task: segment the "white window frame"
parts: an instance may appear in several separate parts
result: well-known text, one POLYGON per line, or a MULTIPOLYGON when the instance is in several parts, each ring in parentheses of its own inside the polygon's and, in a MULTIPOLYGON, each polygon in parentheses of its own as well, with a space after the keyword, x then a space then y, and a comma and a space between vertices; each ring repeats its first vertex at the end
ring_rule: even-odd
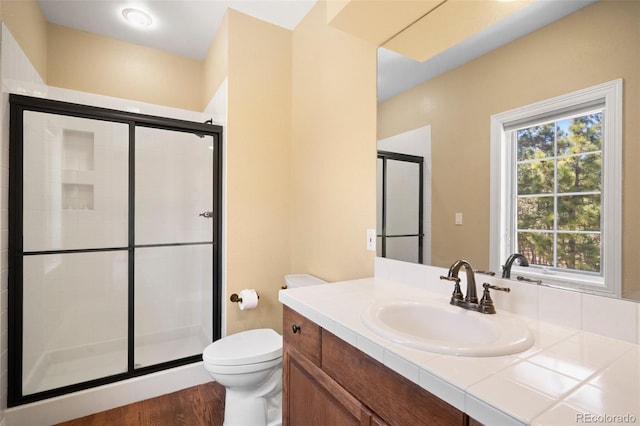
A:
POLYGON ((520 276, 541 282, 546 285, 583 290, 592 293, 621 297, 621 280, 622 164, 622 107, 623 79, 617 79, 612 81, 497 114, 491 116, 490 237, 490 266, 492 270, 501 271, 501 267, 509 255, 517 249, 514 245, 515 226, 512 202, 516 167, 513 141, 508 137, 509 129, 519 122, 533 122, 538 117, 545 117, 571 111, 582 105, 603 104, 603 129, 604 143, 602 147, 602 238, 602 276, 594 276, 548 269, 513 266, 511 277, 520 276))

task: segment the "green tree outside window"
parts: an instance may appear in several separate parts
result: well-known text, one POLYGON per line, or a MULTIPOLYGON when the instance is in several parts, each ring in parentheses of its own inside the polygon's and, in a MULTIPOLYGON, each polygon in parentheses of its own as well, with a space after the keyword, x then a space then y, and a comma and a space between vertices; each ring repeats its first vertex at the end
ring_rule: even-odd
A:
POLYGON ((576 271, 601 272, 602 151, 603 141, 602 129, 603 111, 556 120, 521 129, 516 132, 517 178, 516 204, 517 242, 518 250, 528 258, 530 264, 576 271))

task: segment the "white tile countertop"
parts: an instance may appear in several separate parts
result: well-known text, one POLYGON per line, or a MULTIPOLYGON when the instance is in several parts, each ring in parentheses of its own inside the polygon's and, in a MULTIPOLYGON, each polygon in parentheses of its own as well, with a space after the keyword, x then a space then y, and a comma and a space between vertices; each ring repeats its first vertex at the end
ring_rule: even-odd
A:
POLYGON ((441 354, 412 349, 381 338, 366 328, 361 319, 361 314, 365 308, 376 301, 407 298, 414 300, 437 301, 447 305, 449 298, 446 292, 433 292, 388 278, 376 277, 332 284, 282 290, 279 296, 281 302, 360 350, 477 420, 488 425, 566 425, 591 423, 614 424, 640 424, 640 349, 636 343, 617 339, 501 310, 500 303, 496 300, 496 308, 501 314, 514 316, 526 322, 535 337, 535 343, 530 349, 514 355, 491 357, 466 357, 441 354))

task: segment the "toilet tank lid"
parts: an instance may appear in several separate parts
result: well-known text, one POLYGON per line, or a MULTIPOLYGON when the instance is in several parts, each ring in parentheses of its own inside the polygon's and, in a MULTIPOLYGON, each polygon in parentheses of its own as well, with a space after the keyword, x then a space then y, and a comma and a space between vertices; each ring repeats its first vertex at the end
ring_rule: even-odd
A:
POLYGON ((326 284, 327 282, 321 279, 316 277, 309 274, 291 274, 285 276, 285 282, 288 288, 301 287, 322 284, 326 284))
POLYGON ((270 361, 282 357, 282 336, 271 329, 253 329, 229 335, 208 345, 203 352, 203 362, 215 365, 224 365, 228 366, 249 364, 270 361))

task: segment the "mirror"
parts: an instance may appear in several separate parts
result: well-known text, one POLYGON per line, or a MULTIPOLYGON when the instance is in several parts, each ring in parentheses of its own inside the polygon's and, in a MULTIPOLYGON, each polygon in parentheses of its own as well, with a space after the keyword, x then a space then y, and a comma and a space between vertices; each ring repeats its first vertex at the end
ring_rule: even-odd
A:
POLYGON ((425 234, 431 237, 424 263, 448 268, 455 259, 466 258, 479 270, 489 269, 490 213, 490 116, 519 107, 619 78, 623 78, 623 185, 622 298, 640 300, 640 285, 629 266, 635 261, 636 242, 640 240, 640 222, 637 218, 640 196, 634 188, 640 180, 640 169, 631 166, 640 156, 640 146, 635 142, 640 136, 640 122, 632 117, 640 116, 640 27, 640 4, 635 2, 537 2, 551 4, 544 20, 532 24, 533 18, 499 25, 501 30, 518 29, 510 40, 494 31, 485 31, 422 63, 417 62, 381 48, 378 59, 378 140, 385 140, 384 150, 393 151, 388 140, 406 136, 409 132, 429 127, 429 168, 424 169, 430 176, 430 185, 425 188, 425 205, 429 204, 430 218, 425 224, 425 234), (575 10, 558 10, 566 3, 573 3, 575 10))

